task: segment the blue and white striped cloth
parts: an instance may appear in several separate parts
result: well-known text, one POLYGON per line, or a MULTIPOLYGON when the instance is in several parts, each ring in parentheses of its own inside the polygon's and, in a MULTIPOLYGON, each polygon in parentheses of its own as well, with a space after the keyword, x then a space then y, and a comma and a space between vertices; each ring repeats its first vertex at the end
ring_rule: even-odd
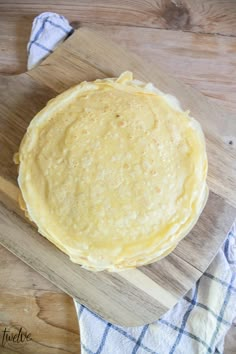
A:
MULTIPOLYGON (((194 286, 176 305, 157 321, 148 325, 130 328, 121 327, 107 322, 86 308, 75 301, 75 305, 79 320, 81 339, 81 352, 91 354, 181 354, 223 353, 224 339, 226 333, 236 319, 236 225, 234 224, 219 252, 207 270, 194 286)), ((58 44, 69 36, 73 31, 67 20, 62 16, 52 13, 43 13, 34 19, 30 40, 28 46, 28 68, 31 69, 39 63, 55 49, 58 44)))
POLYGON ((30 39, 27 46, 28 58, 27 68, 30 70, 36 66, 44 59, 50 54, 51 54, 58 45, 66 39, 69 35, 73 33, 73 29, 70 25, 67 19, 63 16, 50 12, 46 12, 41 14, 34 19, 31 32, 30 39))
POLYGON ((176 305, 157 321, 151 324, 145 326, 126 328, 111 324, 107 322, 86 308, 75 301, 80 326, 82 353, 95 354, 149 354, 180 354, 223 353, 225 335, 233 323, 236 319, 236 225, 234 224, 227 237, 224 244, 207 270, 194 286, 176 305))

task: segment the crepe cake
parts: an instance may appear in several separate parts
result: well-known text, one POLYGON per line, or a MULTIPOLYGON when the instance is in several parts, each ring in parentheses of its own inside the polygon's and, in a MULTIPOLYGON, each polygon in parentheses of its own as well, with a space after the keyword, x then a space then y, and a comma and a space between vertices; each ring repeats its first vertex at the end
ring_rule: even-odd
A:
POLYGON ((117 78, 109 78, 88 82, 83 82, 52 99, 32 120, 22 141, 19 150, 15 155, 15 162, 19 164, 18 183, 21 191, 20 204, 29 219, 35 223, 40 233, 69 256, 72 261, 91 271, 109 270, 114 272, 147 264, 157 261, 169 254, 183 237, 187 235, 197 221, 207 200, 208 192, 206 181, 208 167, 204 136, 200 125, 188 112, 183 111, 177 99, 160 91, 152 84, 134 80, 132 72, 125 72, 117 78))

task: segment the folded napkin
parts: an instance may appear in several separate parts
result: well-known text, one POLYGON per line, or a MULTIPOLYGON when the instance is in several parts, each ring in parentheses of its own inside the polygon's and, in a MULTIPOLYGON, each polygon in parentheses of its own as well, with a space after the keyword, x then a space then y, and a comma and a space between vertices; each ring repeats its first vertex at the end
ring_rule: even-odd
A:
MULTIPOLYGON (((208 269, 189 292, 170 310, 157 321, 149 325, 127 328, 109 323, 74 300, 80 326, 81 344, 81 352, 91 354, 144 354, 148 353, 157 354, 189 354, 212 353, 223 353, 224 339, 226 333, 236 318, 236 224, 234 223, 222 247, 208 269)), ((65 39, 74 31, 64 17, 54 13, 46 12, 35 18, 28 46, 28 69, 32 68, 38 64, 55 49, 57 45, 65 39)))
POLYGON ((108 354, 145 354, 149 353, 156 354, 180 354, 223 353, 224 343, 224 338, 236 317, 236 224, 234 224, 231 229, 222 247, 213 261, 204 274, 195 285, 176 305, 157 321, 149 325, 136 327, 126 328, 110 324, 74 300, 79 320, 81 339, 82 353, 86 353, 93 354, 97 353, 108 354))
POLYGON ((30 70, 36 66, 44 59, 50 54, 51 54, 58 45, 66 39, 69 35, 73 33, 73 29, 70 25, 67 19, 63 16, 50 12, 46 12, 41 14, 34 19, 31 32, 30 39, 27 46, 28 58, 27 68, 30 70))

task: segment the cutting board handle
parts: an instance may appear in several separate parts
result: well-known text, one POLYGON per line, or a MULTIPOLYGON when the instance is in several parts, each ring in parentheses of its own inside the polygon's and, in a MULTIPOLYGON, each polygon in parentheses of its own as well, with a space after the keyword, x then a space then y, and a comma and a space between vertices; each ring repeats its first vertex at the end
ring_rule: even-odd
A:
MULTIPOLYGON (((90 57, 88 57, 86 63, 86 58, 84 58, 82 63, 80 55, 83 50, 83 46, 80 47, 80 43, 81 39, 86 37, 87 29, 81 28, 74 31, 62 44, 57 47, 55 51, 51 54, 38 66, 28 72, 28 74, 36 80, 48 86, 58 93, 59 93, 72 86, 82 81, 91 81, 97 78, 102 78, 107 76, 107 72, 97 69, 96 67, 91 71, 90 57)), ((94 45, 94 52, 96 49, 94 45)))
POLYGON ((228 136, 235 136, 236 125, 234 117, 212 104, 199 93, 170 76, 157 66, 152 66, 111 42, 95 32, 81 27, 51 54, 41 65, 26 73, 10 77, 1 77, 0 84, 0 243, 68 293, 109 321, 126 326, 135 326, 154 321, 167 310, 174 301, 185 293, 199 277, 209 264, 223 241, 235 214, 235 209, 229 203, 236 205, 235 185, 235 161, 233 150, 235 145, 228 145, 228 136), (184 239, 172 254, 159 263, 144 267, 138 271, 122 274, 94 273, 86 271, 70 261, 68 257, 42 237, 21 218, 16 215, 17 183, 17 169, 13 162, 13 154, 18 150, 20 142, 33 116, 45 105, 48 100, 67 88, 84 80, 117 76, 125 70, 133 70, 135 78, 152 82, 161 90, 175 95, 181 102, 183 108, 191 110, 191 114, 199 120, 205 130, 209 160, 209 185, 211 189, 209 200, 197 224, 189 236, 184 239), (163 305, 167 297, 163 293, 163 289, 171 294, 170 301, 163 305))
POLYGON ((42 108, 50 98, 72 86, 86 80, 90 81, 98 78, 114 77, 127 70, 133 71, 136 79, 153 82, 159 89, 175 96, 180 100, 183 109, 190 110, 192 116, 197 118, 200 122, 207 137, 207 146, 208 152, 211 157, 209 161, 209 182, 215 192, 227 199, 230 204, 236 206, 236 196, 234 192, 236 169, 236 162, 234 157, 236 146, 236 132, 235 117, 230 113, 220 109, 217 105, 209 101, 200 93, 176 80, 164 72, 161 68, 149 66, 146 62, 113 43, 107 39, 93 31, 83 27, 77 30, 37 67, 23 74, 10 77, 2 77, 0 84, 1 93, 0 102, 4 108, 3 118, 4 122, 3 132, 14 134, 14 111, 23 118, 19 133, 13 139, 12 153, 17 146, 34 114, 42 108), (214 158, 214 156, 224 156, 224 159, 214 158), (6 119, 8 114, 11 119, 6 119))

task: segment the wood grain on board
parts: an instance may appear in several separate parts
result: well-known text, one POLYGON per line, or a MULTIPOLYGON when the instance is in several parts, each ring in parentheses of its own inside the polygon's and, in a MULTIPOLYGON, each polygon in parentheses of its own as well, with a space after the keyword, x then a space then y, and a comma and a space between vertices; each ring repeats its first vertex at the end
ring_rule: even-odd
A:
POLYGON ((60 0, 56 1, 52 0, 44 1, 40 2, 32 0, 2 0, 0 4, 0 11, 3 16, 12 15, 34 16, 39 13, 47 11, 59 12, 68 17, 70 21, 78 21, 83 24, 92 23, 101 23, 104 25, 116 24, 129 26, 155 28, 180 30, 204 33, 215 33, 223 35, 236 35, 236 30, 235 26, 236 18, 236 5, 235 1, 229 0, 153 0, 146 1, 140 0, 122 0, 118 1, 114 0, 107 1, 87 0, 74 1, 72 0, 60 0))
POLYGON ((14 289, 1 290, 1 307, 0 329, 1 337, 0 350, 1 354, 11 354, 15 353, 30 354, 34 353, 37 354, 58 354, 79 353, 80 341, 77 316, 74 310, 74 306, 72 298, 62 293, 44 290, 22 289, 14 289), (15 335, 21 328, 28 333, 33 340, 16 343, 2 341, 2 332, 6 329, 15 335))
MULTIPOLYGON (((235 65, 236 37, 230 37, 186 32, 170 30, 169 31, 150 28, 142 28, 112 25, 103 26, 90 23, 89 27, 102 34, 109 34, 109 38, 119 44, 137 54, 153 65, 161 65, 168 72, 184 82, 191 85, 204 94, 211 98, 212 102, 218 103, 232 112, 236 111, 236 74, 235 65)), ((2 40, 0 42, 0 72, 4 73, 13 74, 26 71, 27 52, 26 48, 31 28, 32 18, 4 17, 2 20, 0 14, 0 31, 2 40)))
POLYGON ((4 206, 0 204, 0 223, 1 227, 0 236, 0 243, 15 254, 49 280, 82 303, 101 315, 111 322, 128 326, 143 324, 157 319, 158 313, 159 316, 176 303, 180 294, 184 294, 199 277, 202 273, 192 265, 185 262, 179 257, 172 254, 165 260, 166 264, 156 263, 155 267, 150 268, 155 275, 155 280, 159 277, 163 281, 159 284, 149 276, 145 274, 142 269, 110 274, 106 272, 94 273, 81 269, 79 265, 72 263, 67 256, 60 251, 52 244, 47 240, 41 236, 25 221, 20 220, 16 214, 9 211, 4 206))
POLYGON ((180 101, 183 109, 190 110, 192 115, 198 119, 201 124, 206 135, 208 155, 210 155, 209 162, 208 180, 212 191, 225 198, 231 204, 236 206, 235 182, 236 170, 236 161, 234 157, 236 150, 236 128, 234 116, 209 101, 197 91, 187 86, 176 80, 170 75, 157 65, 151 65, 121 47, 116 46, 106 38, 104 34, 94 36, 97 32, 81 28, 71 36, 68 40, 40 65, 28 73, 29 76, 53 89, 58 93, 73 85, 84 80, 93 80, 97 78, 108 77, 113 77, 118 75, 125 70, 132 70, 136 79, 153 82, 160 90, 175 95, 180 101), (220 173, 224 168, 224 174, 220 173), (50 72, 50 81, 48 79, 50 72))
POLYGON ((236 185, 234 172, 235 164, 233 157, 235 146, 228 142, 229 133, 236 136, 235 126, 230 116, 210 103, 201 94, 177 81, 156 66, 147 65, 142 60, 111 42, 102 35, 82 27, 77 31, 49 57, 40 65, 28 73, 10 77, 3 76, 0 83, 2 93, 0 100, 1 106, 0 136, 2 145, 0 186, 2 203, 0 207, 0 243, 56 285, 103 317, 111 322, 128 326, 140 325, 154 321, 175 304, 178 300, 193 284, 199 277, 213 258, 223 241, 226 233, 234 218, 236 202, 236 197, 233 193, 236 185), (187 238, 182 241, 174 252, 162 261, 149 266, 116 274, 103 272, 97 273, 89 272, 70 262, 69 258, 43 237, 39 236, 35 229, 22 217, 17 204, 17 188, 16 183, 17 171, 12 160, 13 153, 18 149, 19 143, 32 117, 52 97, 76 83, 85 80, 92 80, 98 78, 117 76, 126 69, 132 70, 136 78, 153 82, 162 90, 178 97, 185 109, 190 108, 193 115, 200 120, 206 135, 209 163, 209 185, 211 190, 208 203, 196 226, 187 238), (217 173, 222 160, 226 174, 217 173), (203 253, 201 247, 204 243, 208 245, 208 253, 203 253))
POLYGON ((0 347, 0 354, 7 354, 19 353, 24 354, 37 354, 80 353, 80 340, 78 322, 73 303, 72 298, 67 295, 11 253, 6 248, 0 247, 0 347), (16 344, 8 343, 3 348, 2 343, 3 332, 5 328, 15 334, 22 327, 29 333, 31 333, 32 341, 25 343, 16 344))
MULTIPOLYGON (((236 62, 235 58, 236 48, 236 37, 227 37, 169 30, 167 31, 145 28, 146 29, 121 26, 109 26, 109 37, 113 40, 141 57, 152 65, 159 65, 170 74, 195 88, 210 98, 212 102, 224 107, 234 113, 236 109, 236 72, 235 68, 236 62)), ((102 26, 94 26, 92 27, 98 32, 106 35, 107 29, 102 26)))
MULTIPOLYGON (((26 45, 30 34, 33 18, 41 12, 50 10, 65 15, 77 27, 85 22, 90 27, 94 26, 98 31, 110 34, 110 38, 155 64, 158 60, 171 73, 209 96, 214 100, 235 113, 236 92, 235 87, 236 78, 235 61, 236 44, 235 39, 235 10, 236 2, 229 0, 222 1, 218 0, 185 1, 191 14, 191 28, 185 30, 186 18, 184 7, 180 8, 172 5, 177 1, 111 1, 67 1, 61 0, 56 2, 51 0, 46 2, 17 0, 13 1, 0 1, 0 72, 7 75, 26 71, 26 62, 27 58, 26 45), (157 9, 158 5, 168 9, 164 21, 157 9), (198 34, 182 32, 183 31, 199 32, 198 34), (147 7, 152 7, 152 11, 146 11, 147 7), (168 30, 163 30, 163 23, 168 30), (127 11, 125 5, 130 6, 127 11), (104 25, 99 28, 98 23, 104 25), (214 34, 201 34, 205 32, 214 34), (145 27, 141 29, 136 26, 145 27)), ((27 305, 32 302, 37 292, 32 295, 31 289, 42 290, 52 294, 62 291, 25 264, 4 248, 0 246, 0 303, 5 304, 5 294, 10 287, 11 299, 9 306, 4 306, 4 315, 0 310, 0 318, 1 328, 14 322, 18 327, 24 324, 26 312, 21 313, 22 299, 19 295, 22 288, 24 292, 24 301, 27 305)), ((67 313, 73 318, 74 310, 68 296, 64 295, 68 300, 64 301, 61 297, 53 297, 54 310, 51 311, 51 302, 45 303, 44 313, 52 319, 57 319, 57 309, 63 307, 62 312, 67 313)), ((51 337, 55 335, 57 329, 62 323, 65 329, 66 325, 61 317, 60 322, 54 321, 54 325, 48 326, 46 332, 37 332, 37 341, 46 344, 42 353, 51 353, 51 337)), ((71 342, 62 337, 56 339, 54 353, 64 353, 59 349, 63 347, 69 352, 79 353, 79 341, 75 350, 71 342)), ((236 329, 232 327, 226 339, 224 354, 234 354, 236 346, 236 329)), ((35 343, 32 347, 25 346, 22 353, 26 354, 34 352, 40 347, 35 343)), ((34 324, 37 320, 37 312, 33 313, 29 322, 29 330, 34 329, 34 324)), ((8 199, 9 205, 13 208, 12 199, 8 199)), ((71 327, 76 328, 76 318, 71 327)), ((13 353, 9 349, 5 353, 13 353)))

